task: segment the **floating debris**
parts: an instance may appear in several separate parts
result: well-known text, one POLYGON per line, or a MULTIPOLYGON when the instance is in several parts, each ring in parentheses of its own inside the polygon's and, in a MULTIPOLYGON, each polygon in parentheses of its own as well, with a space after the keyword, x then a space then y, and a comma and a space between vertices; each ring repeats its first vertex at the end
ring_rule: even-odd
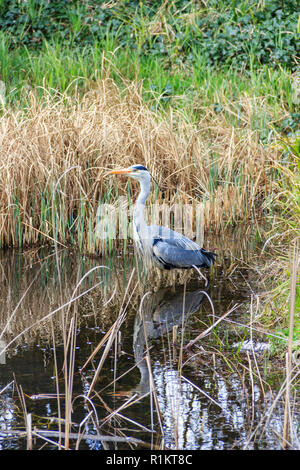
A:
POLYGON ((257 342, 250 340, 247 340, 233 344, 233 348, 239 349, 239 351, 246 352, 251 352, 258 353, 265 352, 270 350, 270 345, 269 343, 261 342, 257 342))

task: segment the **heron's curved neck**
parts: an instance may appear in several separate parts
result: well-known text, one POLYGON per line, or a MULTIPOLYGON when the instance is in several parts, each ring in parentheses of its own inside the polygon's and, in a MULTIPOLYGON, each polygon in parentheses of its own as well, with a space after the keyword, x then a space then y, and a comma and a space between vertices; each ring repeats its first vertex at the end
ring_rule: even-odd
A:
POLYGON ((151 186, 151 181, 143 180, 141 181, 140 182, 140 192, 135 204, 134 209, 134 223, 136 227, 137 231, 145 227, 146 223, 144 217, 144 210, 145 204, 150 192, 151 186))

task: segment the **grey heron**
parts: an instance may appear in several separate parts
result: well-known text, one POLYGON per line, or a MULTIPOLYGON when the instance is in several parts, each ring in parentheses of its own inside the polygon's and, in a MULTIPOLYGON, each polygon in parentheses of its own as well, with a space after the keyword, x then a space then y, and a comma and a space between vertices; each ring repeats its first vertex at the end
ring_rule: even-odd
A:
POLYGON ((202 278, 203 276, 198 269, 203 267, 208 268, 213 264, 217 255, 202 248, 196 243, 180 233, 163 226, 155 225, 147 226, 144 217, 144 212, 145 204, 150 192, 151 186, 151 173, 142 165, 133 165, 127 168, 109 171, 108 175, 126 175, 136 180, 140 183, 140 192, 138 197, 134 206, 133 219, 133 229, 134 241, 140 253, 145 260, 154 261, 159 268, 168 270, 173 269, 186 269, 195 268, 202 278))

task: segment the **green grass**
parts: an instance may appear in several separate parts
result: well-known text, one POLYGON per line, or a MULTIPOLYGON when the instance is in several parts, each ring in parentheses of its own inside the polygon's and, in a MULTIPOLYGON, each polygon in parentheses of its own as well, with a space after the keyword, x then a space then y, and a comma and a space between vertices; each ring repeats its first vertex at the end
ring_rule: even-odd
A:
POLYGON ((92 87, 92 82, 109 75, 122 87, 124 80, 143 81, 143 95, 146 100, 152 99, 153 106, 163 109, 170 104, 198 120, 203 107, 212 105, 221 110, 229 103, 234 108, 228 114, 229 121, 235 126, 242 124, 242 97, 249 97, 258 100, 254 105, 257 109, 253 116, 252 129, 263 129, 262 138, 267 139, 269 122, 274 122, 280 127, 280 122, 297 112, 297 104, 294 99, 292 89, 297 59, 297 9, 295 0, 284 1, 276 0, 261 2, 211 1, 203 2, 184 1, 162 2, 116 2, 109 6, 100 1, 74 2, 59 1, 54 4, 32 0, 21 2, 12 0, 0 3, 0 27, 0 79, 6 84, 6 104, 17 106, 24 103, 29 90, 39 87, 73 93, 75 88, 85 91, 92 87))
POLYGON ((15 106, 25 105, 29 91, 33 89, 42 97, 45 90, 58 90, 62 93, 67 92, 72 95, 75 89, 85 92, 91 88, 93 82, 105 77, 110 76, 121 88, 124 84, 124 80, 142 82, 144 100, 151 101, 152 108, 161 111, 172 105, 197 122, 202 115, 205 108, 211 106, 213 110, 225 113, 227 121, 235 127, 243 126, 244 119, 243 100, 248 99, 252 100, 253 113, 251 119, 251 128, 258 131, 263 139, 268 140, 271 121, 279 130, 284 120, 296 112, 296 104, 293 98, 293 75, 289 70, 279 69, 271 69, 267 66, 247 70, 242 73, 231 67, 218 69, 206 65, 199 52, 195 63, 179 67, 175 65, 168 68, 161 57, 145 57, 126 48, 117 51, 116 44, 110 44, 108 49, 104 50, 96 43, 81 49, 55 42, 51 44, 45 40, 38 51, 32 51, 24 46, 10 52, 9 44, 2 33, 0 37, 0 45, 1 77, 6 85, 6 106, 15 106))
POLYGON ((300 344, 300 284, 299 261, 300 217, 300 138, 293 136, 287 138, 280 138, 277 145, 283 151, 281 163, 273 163, 278 172, 277 181, 275 181, 276 192, 271 203, 273 209, 271 213, 273 224, 272 231, 267 235, 272 236, 274 245, 270 248, 272 258, 273 268, 268 270, 267 284, 273 286, 265 306, 264 319, 276 325, 278 334, 284 338, 284 342, 272 341, 274 350, 279 352, 281 347, 285 345, 285 341, 289 334, 289 320, 291 304, 294 304, 293 339, 293 349, 299 350, 300 344), (291 281, 295 269, 295 288, 292 292, 291 281), (275 257, 277 261, 275 267, 273 261, 275 257))
POLYGON ((16 0, 8 0, 0 3, 0 27, 9 33, 15 46, 25 45, 34 49, 39 49, 44 39, 49 41, 56 37, 60 43, 83 47, 98 42, 105 49, 112 36, 121 48, 127 46, 145 56, 161 56, 179 62, 192 61, 195 47, 201 50, 207 64, 219 66, 233 64, 239 69, 250 66, 251 54, 255 56, 258 63, 295 68, 296 62, 294 56, 297 50, 297 0, 242 1, 224 0, 220 2, 209 0, 204 2, 181 0, 167 2, 161 1, 121 1, 104 3, 100 0, 80 2, 72 2, 61 0, 54 2, 30 0, 23 2, 16 0))

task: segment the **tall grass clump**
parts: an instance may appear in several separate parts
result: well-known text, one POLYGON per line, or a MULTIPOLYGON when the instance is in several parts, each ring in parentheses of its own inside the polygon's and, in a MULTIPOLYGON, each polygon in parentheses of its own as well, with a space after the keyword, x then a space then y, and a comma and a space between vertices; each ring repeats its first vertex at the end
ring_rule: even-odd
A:
MULTIPOLYGON (((277 146, 281 153, 281 157, 273 164, 277 174, 277 178, 274 184, 276 189, 269 203, 272 204, 272 228, 267 235, 263 250, 270 254, 266 267, 267 272, 266 283, 270 290, 266 294, 267 301, 263 313, 262 321, 271 324, 277 328, 279 334, 286 338, 291 335, 292 346, 293 350, 299 350, 300 340, 300 318, 299 314, 300 308, 299 246, 300 236, 300 155, 300 137, 294 134, 279 140, 277 146), (292 315, 293 323, 291 328, 290 319, 292 315)), ((276 341, 274 345, 275 349, 281 350, 284 343, 276 341)))
POLYGON ((7 109, 1 117, 0 165, 2 178, 0 183, 1 217, 1 246, 21 246, 56 240, 63 244, 76 243, 82 250, 97 251, 102 241, 96 240, 97 211, 100 203, 116 205, 120 195, 126 196, 130 207, 138 187, 129 190, 122 181, 113 181, 105 177, 106 171, 112 167, 123 166, 139 162, 145 164, 161 183, 161 194, 156 190, 154 196, 157 202, 203 204, 204 227, 218 233, 227 224, 233 226, 239 222, 263 215, 260 209, 270 193, 273 170, 267 152, 247 123, 251 121, 251 100, 244 99, 245 119, 244 126, 237 128, 228 124, 224 115, 209 109, 203 116, 200 127, 190 120, 187 116, 171 107, 162 114, 145 103, 142 97, 142 87, 137 83, 127 83, 121 91, 110 78, 98 82, 84 97, 78 93, 71 96, 52 90, 43 89, 43 98, 39 100, 33 92, 28 94, 26 108, 22 111, 7 109))

